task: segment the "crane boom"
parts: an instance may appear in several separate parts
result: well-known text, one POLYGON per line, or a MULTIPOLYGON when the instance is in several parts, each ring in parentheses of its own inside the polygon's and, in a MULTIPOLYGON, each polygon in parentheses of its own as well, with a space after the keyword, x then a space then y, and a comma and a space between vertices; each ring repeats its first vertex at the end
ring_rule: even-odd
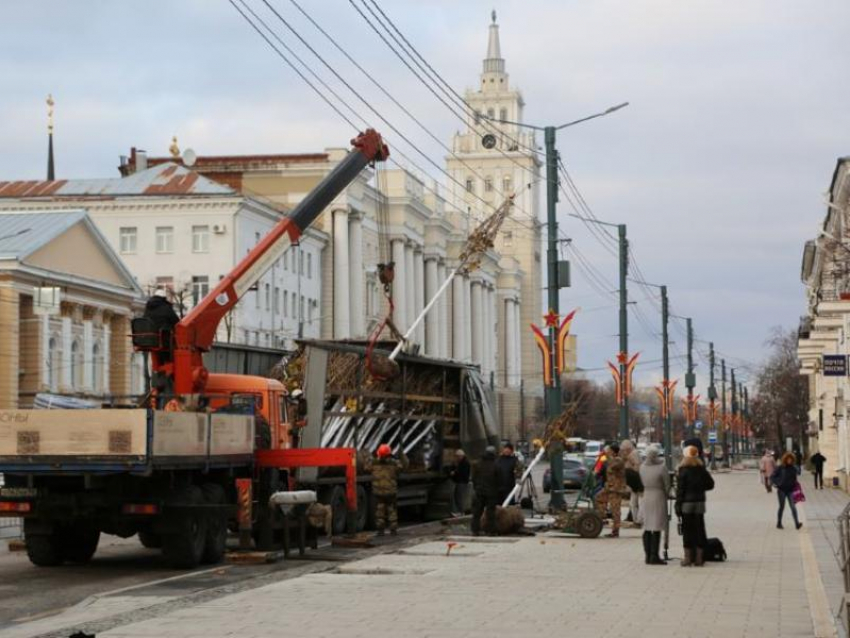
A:
POLYGON ((371 128, 351 141, 353 149, 293 210, 289 216, 279 222, 217 286, 174 327, 173 360, 160 363, 159 357, 154 358, 154 369, 172 377, 174 394, 193 394, 202 392, 207 380, 207 372, 203 364, 202 354, 210 349, 220 322, 239 300, 303 233, 332 201, 370 163, 386 160, 390 153, 380 135, 371 128))

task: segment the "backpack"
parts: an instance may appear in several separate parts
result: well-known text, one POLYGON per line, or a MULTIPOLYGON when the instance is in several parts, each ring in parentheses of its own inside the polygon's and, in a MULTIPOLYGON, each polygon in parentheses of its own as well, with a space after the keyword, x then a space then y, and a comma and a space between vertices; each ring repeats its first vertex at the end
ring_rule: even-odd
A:
POLYGON ((636 493, 640 493, 644 492, 644 486, 639 472, 630 468, 626 468, 625 473, 625 477, 627 485, 632 492, 636 493))
POLYGON ((707 540, 703 555, 705 561, 723 562, 728 558, 723 543, 717 538, 709 538, 707 540))

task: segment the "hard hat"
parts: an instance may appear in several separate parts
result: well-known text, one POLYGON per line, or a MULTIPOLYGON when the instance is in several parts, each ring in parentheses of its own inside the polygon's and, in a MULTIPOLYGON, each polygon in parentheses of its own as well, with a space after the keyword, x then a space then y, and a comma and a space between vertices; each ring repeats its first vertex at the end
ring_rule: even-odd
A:
POLYGON ((298 399, 303 395, 303 391, 299 388, 295 388, 290 394, 290 397, 294 399, 298 399))
POLYGON ((382 458, 390 456, 392 453, 390 446, 387 444, 381 444, 377 450, 377 457, 382 458))
POLYGON ((168 297, 168 292, 164 289, 160 288, 155 291, 153 296, 155 297, 166 298, 168 297))

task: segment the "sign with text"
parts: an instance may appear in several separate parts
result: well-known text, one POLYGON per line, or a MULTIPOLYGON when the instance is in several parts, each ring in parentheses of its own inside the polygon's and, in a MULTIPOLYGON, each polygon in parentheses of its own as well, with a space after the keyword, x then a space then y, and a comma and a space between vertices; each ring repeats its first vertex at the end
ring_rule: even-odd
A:
POLYGON ((824 376, 847 376, 847 355, 823 355, 823 372, 824 376))

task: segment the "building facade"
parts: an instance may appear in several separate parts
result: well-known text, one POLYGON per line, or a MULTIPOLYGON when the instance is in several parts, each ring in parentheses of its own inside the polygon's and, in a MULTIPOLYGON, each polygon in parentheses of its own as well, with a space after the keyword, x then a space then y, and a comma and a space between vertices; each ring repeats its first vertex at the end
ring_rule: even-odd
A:
POLYGON ((131 274, 85 212, 80 210, 0 213, 0 303, 0 409, 30 408, 41 393, 71 395, 100 402, 131 403, 136 395, 143 393, 144 378, 140 359, 134 357, 129 337, 131 317, 143 307, 142 291, 131 274))
MULTIPOLYGON (((59 180, 51 182, 0 182, 0 210, 59 209, 71 206, 84 208, 133 275, 147 296, 159 289, 166 290, 181 315, 198 303, 256 244, 282 217, 283 211, 169 162, 111 179, 93 180, 59 180)), ((256 287, 244 297, 219 328, 218 341, 281 349, 299 334, 319 337, 318 309, 321 296, 321 258, 327 239, 319 230, 311 229, 266 273, 256 287)))
POLYGON ((812 451, 818 449, 827 459, 825 466, 825 480, 830 481, 836 479, 844 489, 848 489, 848 472, 850 468, 850 431, 848 427, 848 401, 850 397, 850 387, 846 373, 836 375, 834 366, 824 366, 825 357, 836 356, 847 358, 850 353, 850 341, 847 337, 850 330, 850 199, 850 158, 840 158, 837 162, 828 193, 826 215, 816 239, 806 242, 804 249, 801 277, 806 287, 807 313, 802 319, 798 333, 798 354, 802 374, 807 376, 809 383, 809 446, 812 451))

